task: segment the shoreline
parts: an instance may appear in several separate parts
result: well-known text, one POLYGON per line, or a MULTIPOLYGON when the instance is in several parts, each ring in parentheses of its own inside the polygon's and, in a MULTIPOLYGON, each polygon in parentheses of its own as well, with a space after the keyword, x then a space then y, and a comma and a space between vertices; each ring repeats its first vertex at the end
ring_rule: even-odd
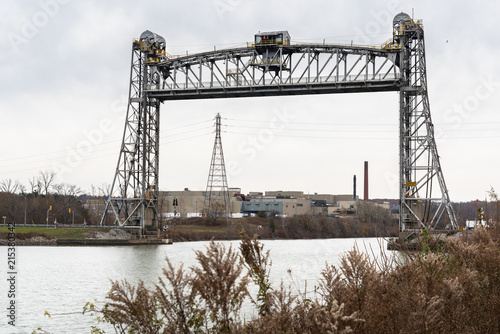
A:
MULTIPOLYGON (((51 239, 40 237, 25 239, 20 239, 16 240, 16 246, 76 246, 74 247, 83 246, 125 246, 170 245, 175 242, 171 239, 163 239, 138 242, 138 240, 128 239, 98 239, 94 238, 90 239, 51 239)), ((264 241, 273 240, 311 240, 334 239, 344 239, 367 238, 375 238, 390 239, 386 236, 352 236, 350 237, 335 237, 313 238, 267 238, 261 237, 258 239, 264 241)), ((205 239, 203 240, 176 240, 175 243, 209 241, 212 239, 205 239)), ((237 241, 241 240, 240 238, 222 239, 214 238, 213 241, 237 241)), ((7 246, 8 240, 4 239, 0 239, 0 247, 7 246)))
MULTIPOLYGON (((378 237, 382 238, 397 237, 397 232, 393 221, 385 221, 381 223, 362 223, 355 219, 346 221, 322 217, 298 217, 291 219, 283 219, 251 217, 253 218, 234 220, 228 222, 220 220, 216 222, 199 219, 194 219, 170 221, 165 223, 166 231, 161 233, 163 238, 167 238, 175 242, 209 241, 240 240, 240 232, 245 230, 248 235, 258 234, 260 240, 287 240, 320 239, 363 238, 378 237)), ((158 239, 157 235, 146 237, 138 235, 138 231, 128 231, 123 228, 93 228, 89 226, 85 228, 76 227, 72 228, 67 227, 63 228, 29 227, 20 226, 16 228, 16 245, 20 246, 95 245, 123 245, 148 244, 145 239, 158 239)), ((8 231, 0 227, 0 245, 7 245, 8 231)), ((164 241, 155 240, 155 244, 164 244, 164 241)))

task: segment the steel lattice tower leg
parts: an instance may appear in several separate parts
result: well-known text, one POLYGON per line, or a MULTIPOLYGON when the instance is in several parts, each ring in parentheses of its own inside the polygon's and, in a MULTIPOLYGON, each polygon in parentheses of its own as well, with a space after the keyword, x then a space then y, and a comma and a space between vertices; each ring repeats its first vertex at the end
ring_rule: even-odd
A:
POLYGON ((205 195, 204 207, 207 215, 230 215, 230 201, 228 189, 226 172, 223 152, 221 138, 221 118, 220 114, 217 114, 215 119, 216 123, 216 134, 213 151, 205 195))
POLYGON ((143 231, 148 228, 153 229, 157 227, 158 207, 159 135, 159 101, 150 97, 144 92, 151 86, 159 83, 159 73, 155 65, 161 55, 164 54, 165 42, 161 36, 146 31, 142 34, 140 39, 133 42, 128 106, 122 143, 115 175, 101 220, 101 225, 105 224, 107 214, 111 214, 114 224, 122 226, 129 225, 141 227, 143 231))
POLYGON ((396 61, 401 70, 402 82, 400 92, 400 232, 410 232, 425 228, 432 229, 457 228, 457 223, 454 211, 449 198, 440 163, 435 140, 433 126, 431 119, 427 85, 424 37, 424 31, 422 25, 405 14, 401 13, 394 18, 394 37, 396 42, 401 44, 401 50, 396 61))

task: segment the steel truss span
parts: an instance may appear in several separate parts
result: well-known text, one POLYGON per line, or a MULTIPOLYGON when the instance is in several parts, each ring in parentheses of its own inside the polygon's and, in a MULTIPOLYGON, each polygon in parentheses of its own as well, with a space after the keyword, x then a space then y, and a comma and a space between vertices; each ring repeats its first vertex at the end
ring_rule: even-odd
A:
POLYGON ((378 48, 338 45, 301 44, 282 46, 274 50, 255 46, 208 52, 190 56, 166 59, 158 66, 164 78, 160 84, 153 84, 148 87, 148 94, 161 100, 196 99, 234 97, 276 96, 285 95, 320 94, 377 91, 399 91, 399 68, 393 63, 396 53, 378 48))
POLYGON ((400 200, 400 232, 412 233, 423 228, 456 229, 457 224, 444 179, 435 142, 427 89, 424 36, 424 30, 420 21, 411 19, 407 14, 400 13, 393 20, 393 36, 381 46, 365 46, 334 44, 290 43, 288 32, 259 33, 254 42, 244 47, 212 51, 182 56, 171 56, 166 51, 164 38, 147 30, 133 44, 129 101, 123 141, 116 173, 101 224, 105 223, 106 214, 112 213, 114 224, 156 228, 158 212, 158 162, 159 110, 160 102, 172 100, 299 95, 394 91, 399 92, 400 156, 399 196, 400 200))

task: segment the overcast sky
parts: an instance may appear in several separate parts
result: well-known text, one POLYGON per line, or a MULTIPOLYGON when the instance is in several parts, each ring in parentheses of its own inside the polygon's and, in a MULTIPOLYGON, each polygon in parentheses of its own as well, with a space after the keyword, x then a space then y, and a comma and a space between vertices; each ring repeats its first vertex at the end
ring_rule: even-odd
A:
MULTIPOLYGON (((162 35, 167 40, 167 52, 175 55, 243 45, 258 31, 288 30, 293 41, 353 43, 379 45, 391 37, 392 17, 403 11, 423 21, 426 33, 426 48, 429 95, 439 154, 452 201, 483 199, 490 187, 500 188, 500 109, 499 42, 497 25, 500 2, 491 0, 463 1, 352 1, 267 1, 219 0, 149 1, 3 0, 0 5, 1 43, 0 64, 2 76, 0 94, 1 132, 0 179, 16 179, 25 184, 41 171, 54 170, 58 172, 57 181, 76 185, 85 190, 111 184, 114 176, 124 125, 130 72, 131 42, 147 29, 162 35)), ((218 112, 223 118, 222 141, 231 187, 241 187, 243 192, 273 190, 296 190, 312 193, 352 193, 352 177, 357 174, 358 194, 362 194, 363 161, 370 161, 370 198, 398 198, 398 93, 386 93, 165 102, 161 110, 160 190, 205 190, 213 145, 213 119, 218 112), (272 129, 271 124, 278 124, 280 129, 272 129)))

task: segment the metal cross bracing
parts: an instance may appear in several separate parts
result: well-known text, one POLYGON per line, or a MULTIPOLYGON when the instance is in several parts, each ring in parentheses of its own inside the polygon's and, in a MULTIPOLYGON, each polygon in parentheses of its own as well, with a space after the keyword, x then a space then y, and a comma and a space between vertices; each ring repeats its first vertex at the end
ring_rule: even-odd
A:
POLYGON ((166 58, 158 64, 164 76, 160 89, 153 87, 148 88, 148 94, 162 100, 193 99, 311 94, 317 94, 378 91, 397 91, 399 87, 399 71, 394 62, 395 52, 381 47, 367 47, 336 44, 296 44, 282 46, 278 48, 250 46, 209 52, 187 56, 166 58))
POLYGON ((144 219, 147 215, 137 213, 149 210, 151 220, 145 225, 154 225, 157 216, 159 103, 170 100, 341 93, 395 91, 399 92, 400 150, 400 231, 411 232, 424 228, 457 228, 456 219, 450 200, 439 161, 431 118, 427 88, 423 25, 402 12, 395 17, 393 37, 380 46, 365 46, 334 44, 314 44, 272 43, 249 44, 244 47, 212 51, 183 56, 170 56, 165 51, 163 38, 147 31, 134 44, 132 67, 131 90, 123 144, 107 210, 113 212, 117 222, 124 224, 144 219))
POLYGON ((401 13, 394 20, 394 42, 402 45, 396 61, 401 70, 400 103, 400 232, 417 230, 423 228, 440 228, 457 229, 457 224, 455 213, 451 203, 441 167, 435 140, 433 126, 431 118, 427 84, 424 37, 424 30, 422 24, 418 21, 412 20, 408 15, 401 13))
POLYGON ((228 217, 230 214, 230 201, 228 189, 227 177, 223 152, 221 137, 221 117, 218 113, 215 118, 216 134, 207 183, 204 204, 204 213, 209 216, 213 215, 218 216, 224 216, 228 217))
POLYGON ((128 225, 139 226, 144 229, 150 226, 154 228, 157 224, 159 153, 159 119, 160 102, 156 99, 147 95, 145 91, 146 86, 151 87, 155 82, 159 82, 160 75, 156 67, 148 65, 150 59, 165 54, 165 42, 162 37, 148 31, 142 34, 140 39, 133 41, 128 106, 122 143, 116 171, 100 224, 104 225, 109 214, 114 225, 128 225))

